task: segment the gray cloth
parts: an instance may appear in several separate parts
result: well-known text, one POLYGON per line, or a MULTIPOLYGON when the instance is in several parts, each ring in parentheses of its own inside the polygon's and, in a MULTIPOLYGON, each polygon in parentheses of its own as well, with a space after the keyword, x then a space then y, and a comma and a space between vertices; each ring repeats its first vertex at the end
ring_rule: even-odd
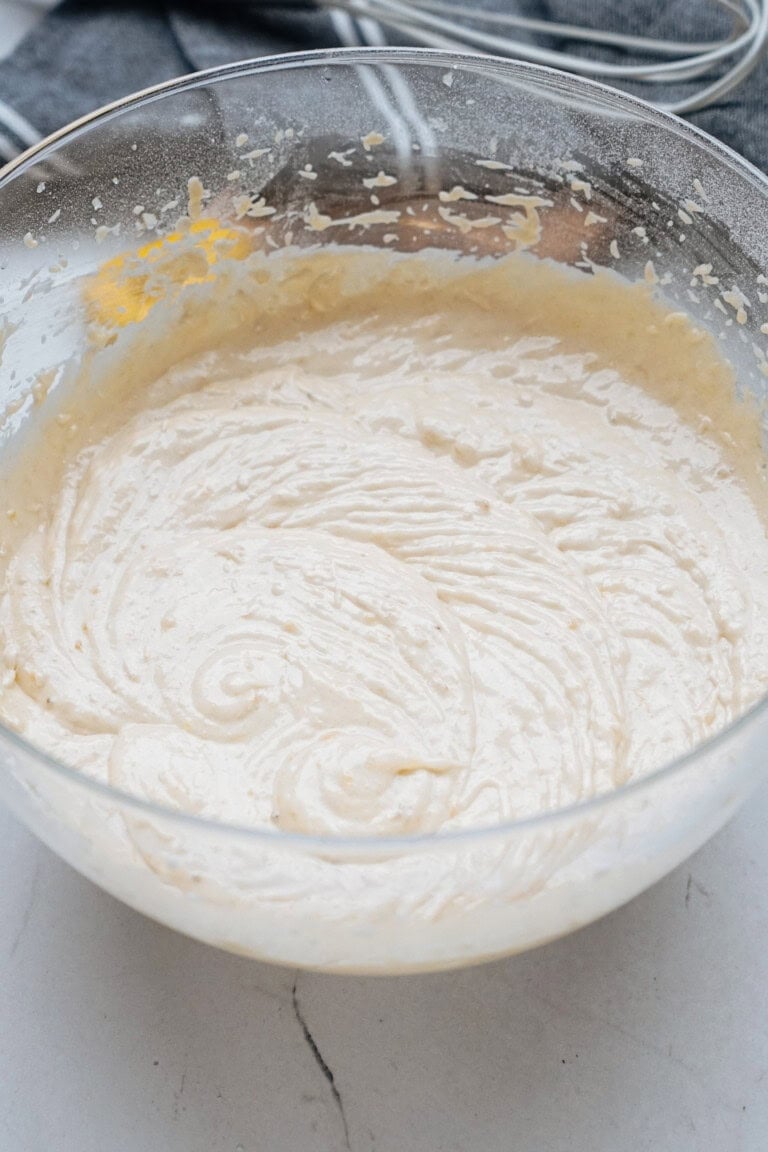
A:
MULTIPOLYGON (((101 105, 136 90, 194 70, 271 53, 336 46, 339 42, 329 15, 307 8, 241 2, 168 4, 66 0, 35 28, 9 59, 0 64, 0 99, 21 114, 44 135, 101 105)), ((705 6, 702 0, 560 0, 487 0, 488 4, 534 16, 643 35, 682 39, 705 39, 724 31, 724 15, 714 3, 705 6)), ((768 67, 764 59, 748 80, 720 103, 692 115, 689 119, 728 144, 763 169, 768 169, 768 67)), ((554 46, 576 54, 621 58, 614 50, 561 41, 554 46)))

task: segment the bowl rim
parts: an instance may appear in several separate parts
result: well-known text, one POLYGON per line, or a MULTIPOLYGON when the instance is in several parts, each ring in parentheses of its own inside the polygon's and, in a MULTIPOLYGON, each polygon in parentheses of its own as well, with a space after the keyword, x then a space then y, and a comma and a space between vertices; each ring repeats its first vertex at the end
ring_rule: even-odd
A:
MULTIPOLYGON (((144 88, 104 105, 58 129, 0 168, 0 190, 56 149, 59 145, 126 111, 198 87, 243 76, 301 68, 386 64, 470 69, 493 74, 501 70, 522 80, 527 76, 545 86, 548 80, 571 88, 574 93, 593 94, 688 139, 716 157, 768 197, 768 177, 739 153, 698 127, 637 97, 608 85, 547 66, 491 55, 426 48, 384 47, 341 47, 250 58, 193 72, 144 88)), ((150 801, 95 779, 64 764, 0 722, 0 751, 5 747, 30 757, 69 784, 123 807, 217 837, 263 843, 265 847, 304 851, 369 852, 381 858, 395 851, 434 849, 447 845, 468 845, 548 827, 595 813, 650 791, 654 786, 679 776, 710 754, 722 749, 768 714, 768 693, 714 735, 644 776, 587 799, 519 819, 465 828, 403 836, 340 836, 288 832, 265 827, 236 824, 197 815, 150 801)))

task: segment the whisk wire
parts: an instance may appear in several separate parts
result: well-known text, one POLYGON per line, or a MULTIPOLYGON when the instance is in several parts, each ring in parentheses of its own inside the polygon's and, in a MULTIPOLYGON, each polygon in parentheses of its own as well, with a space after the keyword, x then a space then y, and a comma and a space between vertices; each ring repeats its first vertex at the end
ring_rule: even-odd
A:
MULTIPOLYGON (((659 105, 678 114, 698 110, 724 97, 746 78, 758 63, 768 44, 768 0, 710 0, 731 17, 732 25, 728 36, 708 41, 683 41, 639 36, 603 29, 594 29, 442 0, 318 0, 319 6, 346 13, 361 26, 379 26, 415 42, 434 48, 461 50, 471 49, 557 67, 585 76, 616 82, 624 81, 652 85, 685 83, 715 73, 716 79, 690 95, 659 105), (649 57, 639 62, 594 59, 520 39, 514 32, 548 36, 649 57)), ((370 31, 362 37, 371 42, 370 31)))

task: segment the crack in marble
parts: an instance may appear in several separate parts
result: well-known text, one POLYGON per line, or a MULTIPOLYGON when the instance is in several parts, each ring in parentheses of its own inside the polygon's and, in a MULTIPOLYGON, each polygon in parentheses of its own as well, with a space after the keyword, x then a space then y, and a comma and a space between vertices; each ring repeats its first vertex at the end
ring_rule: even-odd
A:
POLYGON ((297 994, 298 976, 293 980, 292 993, 292 1005, 294 1016, 301 1029, 305 1041, 310 1050, 317 1065, 327 1082, 329 1086, 343 1126, 345 1148, 351 1150, 348 1125, 342 1098, 335 1080, 334 1074, 324 1058, 307 1024, 300 1007, 297 994))
POLYGON ((688 872, 684 901, 685 909, 689 908, 692 891, 693 889, 702 896, 707 904, 711 904, 711 894, 709 890, 697 880, 693 877, 693 873, 688 872))
POLYGON ((178 1121, 180 1110, 183 1107, 181 1101, 184 1094, 187 1074, 187 1066, 185 1065, 181 1077, 179 1088, 174 1093, 173 1118, 174 1122, 178 1121))
POLYGON ((28 927, 37 896, 40 874, 40 850, 36 847, 33 871, 29 887, 26 905, 18 928, 11 944, 8 954, 9 959, 13 959, 23 939, 28 927))

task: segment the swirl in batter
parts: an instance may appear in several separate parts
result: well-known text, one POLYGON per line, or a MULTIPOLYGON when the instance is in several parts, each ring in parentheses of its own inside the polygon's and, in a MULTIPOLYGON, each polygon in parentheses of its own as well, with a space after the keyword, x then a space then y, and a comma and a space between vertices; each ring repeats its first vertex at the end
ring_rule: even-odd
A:
POLYGON ((728 373, 702 333, 616 278, 601 290, 533 261, 462 272, 425 264, 411 282, 384 255, 305 257, 280 309, 229 344, 186 360, 132 397, 126 419, 90 418, 88 397, 79 399, 79 434, 37 514, 22 517, 21 540, 7 569, 1 619, 7 673, 0 711, 5 720, 68 763, 131 793, 214 819, 310 833, 395 835, 490 823, 565 806, 648 772, 725 726, 767 688, 768 549, 759 492, 757 439, 736 461, 728 440, 751 425, 731 400, 728 373), (375 288, 345 291, 327 278, 338 265, 369 269, 375 288))

